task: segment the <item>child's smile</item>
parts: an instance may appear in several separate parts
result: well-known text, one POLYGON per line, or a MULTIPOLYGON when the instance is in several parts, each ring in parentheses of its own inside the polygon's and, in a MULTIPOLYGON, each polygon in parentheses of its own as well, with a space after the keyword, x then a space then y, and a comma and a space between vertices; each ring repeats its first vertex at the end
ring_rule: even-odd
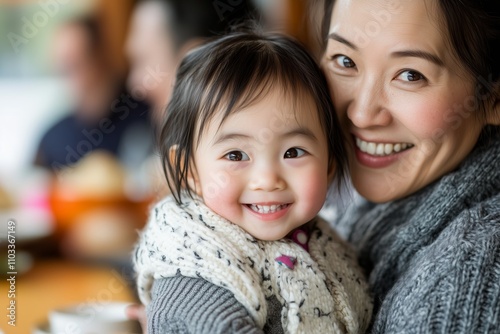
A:
POLYGON ((288 211, 292 203, 284 203, 270 202, 272 203, 254 204, 245 204, 246 207, 257 217, 263 220, 276 220, 282 218, 288 211))

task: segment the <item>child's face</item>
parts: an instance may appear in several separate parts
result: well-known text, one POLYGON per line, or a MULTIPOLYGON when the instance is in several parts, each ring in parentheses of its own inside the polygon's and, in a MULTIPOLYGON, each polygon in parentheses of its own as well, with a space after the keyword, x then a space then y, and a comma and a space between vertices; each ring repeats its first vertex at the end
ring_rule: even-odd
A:
POLYGON ((262 240, 277 240, 283 238, 292 230, 306 223, 314 217, 322 207, 326 196, 329 180, 327 141, 319 120, 317 108, 313 100, 307 95, 295 99, 300 101, 294 104, 283 96, 279 91, 275 90, 253 105, 233 113, 221 124, 221 117, 215 117, 206 127, 194 156, 195 169, 193 179, 197 193, 201 195, 206 205, 218 214, 239 226, 255 237, 262 240))

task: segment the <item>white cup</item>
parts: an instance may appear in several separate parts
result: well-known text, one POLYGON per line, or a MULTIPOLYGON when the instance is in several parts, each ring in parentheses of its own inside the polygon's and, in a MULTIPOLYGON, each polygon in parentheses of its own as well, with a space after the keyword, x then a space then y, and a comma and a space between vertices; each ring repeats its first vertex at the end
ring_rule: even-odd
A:
POLYGON ((82 304, 62 309, 52 311, 49 315, 50 331, 53 334, 100 334, 137 333, 141 332, 137 322, 127 318, 125 314, 125 308, 131 304, 125 303, 82 303, 82 304))

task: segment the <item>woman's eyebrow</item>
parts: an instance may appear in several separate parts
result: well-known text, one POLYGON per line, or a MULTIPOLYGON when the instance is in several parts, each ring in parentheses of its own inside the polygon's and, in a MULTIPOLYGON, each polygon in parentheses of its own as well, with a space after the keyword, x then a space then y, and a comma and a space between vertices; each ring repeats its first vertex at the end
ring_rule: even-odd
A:
POLYGON ((336 33, 333 32, 328 35, 328 39, 332 39, 344 44, 352 49, 356 51, 358 50, 358 47, 351 42, 336 33))
POLYGON ((391 57, 401 58, 406 57, 412 57, 421 58, 436 64, 437 65, 443 67, 444 63, 440 58, 433 54, 425 51, 419 50, 401 50, 403 51, 398 51, 391 53, 391 57))
MULTIPOLYGON (((400 51, 392 52, 391 56, 399 58, 406 57, 414 57, 421 58, 434 63, 439 66, 443 67, 444 63, 439 57, 431 53, 425 51, 419 50, 404 50, 400 51)), ((338 34, 333 32, 328 35, 328 38, 335 40, 347 46, 356 51, 358 50, 358 47, 348 40, 338 34)))

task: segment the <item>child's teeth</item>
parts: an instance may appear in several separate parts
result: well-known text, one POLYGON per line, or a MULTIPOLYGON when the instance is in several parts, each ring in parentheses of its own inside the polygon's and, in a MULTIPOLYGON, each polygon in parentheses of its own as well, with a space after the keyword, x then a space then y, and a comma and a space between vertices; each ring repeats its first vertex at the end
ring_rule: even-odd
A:
POLYGON ((277 212, 283 208, 283 205, 269 205, 271 206, 261 205, 251 204, 250 207, 253 211, 260 213, 264 213, 264 214, 277 212))

